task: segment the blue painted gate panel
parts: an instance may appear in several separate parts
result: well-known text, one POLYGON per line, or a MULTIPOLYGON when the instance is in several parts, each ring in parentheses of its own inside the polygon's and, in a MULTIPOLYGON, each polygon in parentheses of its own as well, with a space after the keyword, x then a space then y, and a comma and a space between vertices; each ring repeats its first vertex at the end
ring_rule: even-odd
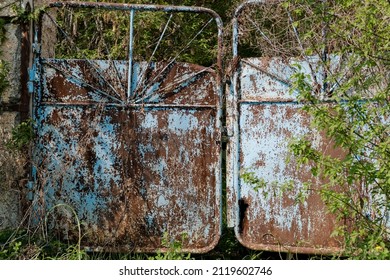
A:
MULTIPOLYGON (((64 76, 64 68, 81 69, 86 61, 70 61, 53 60, 43 62, 43 97, 37 109, 38 139, 35 150, 36 175, 42 193, 45 216, 50 210, 53 215, 51 226, 61 235, 69 239, 75 238, 75 221, 66 207, 55 207, 60 204, 71 205, 82 223, 83 245, 95 248, 100 246, 121 250, 154 251, 159 248, 164 234, 180 240, 182 234, 186 234, 184 249, 190 251, 203 251, 211 249, 219 239, 220 225, 220 136, 218 125, 218 96, 214 81, 214 74, 209 72, 170 97, 164 98, 152 95, 156 103, 145 102, 128 108, 118 103, 107 104, 105 95, 99 100, 99 93, 83 89, 69 77, 64 76)), ((181 74, 185 71, 193 71, 193 66, 186 64, 177 64, 171 71, 173 76, 181 74)), ((84 80, 87 73, 80 71, 77 78, 84 80)))
POLYGON ((309 134, 314 146, 330 154, 335 152, 331 143, 320 133, 311 128, 309 116, 301 110, 302 105, 298 104, 294 96, 290 94, 288 85, 282 81, 288 81, 291 74, 290 67, 280 59, 256 58, 246 58, 241 61, 234 85, 240 91, 235 93, 239 98, 235 100, 237 111, 230 116, 234 136, 229 144, 230 166, 228 170, 228 181, 230 193, 230 203, 235 206, 230 214, 231 224, 235 226, 237 237, 243 245, 253 249, 275 251, 287 251, 303 253, 328 253, 340 250, 339 240, 330 237, 335 227, 333 216, 328 214, 326 208, 321 199, 319 192, 311 191, 306 199, 302 203, 296 200, 304 189, 304 182, 313 182, 313 189, 321 187, 321 182, 311 176, 310 165, 297 170, 295 160, 287 161, 291 156, 288 146, 291 140, 309 134), (242 180, 243 173, 251 173, 265 183, 265 187, 255 191, 254 186, 242 180), (283 190, 283 184, 293 185, 293 190, 283 190), (275 75, 281 78, 275 80, 275 75))
MULTIPOLYGON (((168 250, 163 241, 180 240, 184 251, 197 253, 209 251, 218 243, 221 230, 221 86, 220 69, 181 62, 148 62, 101 60, 44 58, 37 49, 32 78, 35 86, 33 110, 37 136, 33 151, 33 177, 35 181, 35 192, 33 204, 35 222, 65 240, 78 241, 81 235, 81 245, 96 250, 106 250, 127 252, 136 251, 151 252, 168 250)), ((105 9, 137 10, 181 12, 211 12, 202 8, 129 5, 95 3, 98 7, 105 9)), ((92 7, 93 3, 69 3, 77 7, 92 7)), ((221 36, 220 18, 215 19, 221 36)), ((53 7, 69 4, 56 3, 53 7)), ((218 66, 221 61, 218 53, 218 66)), ((40 41, 36 38, 36 47, 40 41)))

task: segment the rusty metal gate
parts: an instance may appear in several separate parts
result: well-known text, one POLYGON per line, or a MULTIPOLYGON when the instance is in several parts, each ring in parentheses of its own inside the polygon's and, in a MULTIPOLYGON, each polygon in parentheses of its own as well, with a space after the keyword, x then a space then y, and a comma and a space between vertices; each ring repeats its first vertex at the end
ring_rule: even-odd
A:
POLYGON ((34 87, 34 118, 37 134, 33 154, 34 158, 33 177, 35 182, 34 197, 35 220, 48 222, 45 226, 61 237, 70 240, 79 240, 82 231, 81 244, 96 250, 100 248, 122 251, 150 251, 165 250, 164 238, 182 240, 183 251, 202 252, 211 250, 218 242, 221 230, 221 48, 222 24, 218 14, 204 8, 186 7, 68 2, 51 4, 41 16, 40 28, 35 35, 35 56, 30 85, 34 87), (167 62, 136 61, 132 55, 136 47, 133 43, 134 20, 141 12, 162 12, 170 16, 155 48, 159 47, 173 13, 206 14, 210 19, 207 24, 215 22, 217 48, 216 63, 208 67, 177 61, 176 57, 167 62), (52 26, 63 36, 69 35, 60 28, 55 16, 56 8, 77 9, 92 9, 102 11, 120 11, 129 18, 128 45, 123 51, 128 53, 127 60, 67 59, 55 58, 49 51, 45 58, 41 40, 52 26))
MULTIPOLYGON (((121 251, 141 251, 148 252, 166 249, 163 238, 182 239, 183 250, 190 252, 206 252, 215 247, 221 234, 222 209, 221 133, 222 122, 222 22, 215 12, 204 8, 186 7, 69 2, 51 4, 49 8, 93 9, 123 12, 129 18, 128 44, 123 51, 128 53, 126 59, 118 59, 56 58, 53 51, 42 51, 50 45, 41 43, 46 31, 53 29, 65 38, 68 34, 60 28, 53 12, 45 11, 41 16, 40 26, 35 35, 35 59, 30 75, 34 103, 33 114, 38 137, 33 150, 34 164, 33 168, 35 221, 46 221, 45 228, 49 228, 63 238, 81 240, 83 246, 121 251), (158 38, 152 56, 160 45, 165 35, 173 13, 207 14, 216 26, 217 48, 216 63, 208 67, 178 61, 177 56, 167 62, 150 60, 134 60, 133 23, 138 14, 146 11, 161 12, 170 15, 158 38)), ((312 180, 309 169, 296 170, 294 163, 287 164, 288 150, 288 139, 311 132, 313 142, 323 150, 333 151, 321 134, 310 129, 310 120, 289 90, 293 63, 306 67, 304 62, 261 57, 239 59, 238 53, 239 17, 245 5, 262 4, 258 1, 250 1, 237 8, 233 23, 233 62, 231 86, 226 90, 226 120, 228 141, 226 162, 227 210, 227 226, 234 227, 237 239, 245 246, 252 249, 304 253, 333 253, 341 250, 339 240, 330 237, 335 226, 333 217, 327 213, 318 193, 312 191, 303 203, 296 203, 295 198, 307 180, 312 180), (244 172, 251 172, 268 183, 260 192, 241 179, 244 172), (289 181, 294 182, 294 190, 284 193, 272 183, 282 184, 289 181)), ((203 25, 189 44, 205 29, 203 25)), ((315 182, 318 188, 322 182, 315 182)))
POLYGON ((290 81, 295 68, 290 65, 300 65, 303 70, 308 68, 307 62, 291 58, 287 60, 280 57, 266 57, 240 58, 238 53, 239 39, 239 18, 244 8, 265 4, 260 1, 248 1, 236 10, 233 22, 233 57, 234 65, 232 83, 227 97, 229 137, 227 166, 228 210, 228 223, 235 228, 236 237, 246 247, 258 250, 294 252, 295 253, 334 253, 340 251, 342 245, 338 239, 331 237, 335 226, 335 218, 329 214, 318 192, 312 190, 302 204, 295 201, 304 186, 304 182, 313 181, 313 189, 321 187, 321 182, 312 177, 309 166, 298 170, 294 162, 287 163, 286 161, 290 154, 288 146, 291 139, 310 133, 315 146, 328 153, 334 153, 332 146, 321 134, 310 127, 310 117, 302 111, 295 95, 290 93, 290 81), (250 173, 264 182, 264 187, 256 191, 253 186, 242 179, 243 173, 250 173), (293 190, 283 191, 283 184, 293 184, 293 190))

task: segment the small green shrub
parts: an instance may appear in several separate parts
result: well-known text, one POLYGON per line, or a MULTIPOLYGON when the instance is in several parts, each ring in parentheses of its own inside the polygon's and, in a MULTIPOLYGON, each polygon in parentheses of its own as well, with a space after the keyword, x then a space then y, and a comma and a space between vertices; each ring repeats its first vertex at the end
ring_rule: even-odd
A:
MULTIPOLYGON (((296 168, 309 167, 313 177, 322 182, 318 191, 329 212, 334 215, 339 225, 333 234, 342 238, 344 242, 344 256, 353 259, 390 259, 390 171, 390 136, 389 116, 390 102, 390 54, 389 50, 390 40, 390 2, 384 0, 334 1, 290 0, 277 3, 284 12, 278 17, 287 19, 285 33, 289 32, 291 44, 296 46, 295 51, 291 53, 291 47, 286 49, 285 57, 294 56, 308 64, 308 68, 294 66, 294 73, 291 77, 291 93, 297 94, 303 110, 311 119, 311 125, 316 131, 320 131, 333 144, 328 148, 338 150, 337 154, 331 155, 314 145, 309 134, 294 140, 290 145, 291 154, 297 164, 296 168)), ((267 182, 248 173, 243 176, 244 180, 259 190, 263 188, 267 182)), ((279 42, 271 37, 267 37, 270 49, 280 51, 279 42)), ((305 190, 311 189, 312 181, 307 180, 305 190)), ((302 193, 302 200, 306 199, 302 193)))
POLYGON ((34 136, 33 122, 32 118, 27 120, 21 123, 12 129, 11 135, 11 139, 6 143, 6 147, 12 150, 20 150, 30 144, 34 136))

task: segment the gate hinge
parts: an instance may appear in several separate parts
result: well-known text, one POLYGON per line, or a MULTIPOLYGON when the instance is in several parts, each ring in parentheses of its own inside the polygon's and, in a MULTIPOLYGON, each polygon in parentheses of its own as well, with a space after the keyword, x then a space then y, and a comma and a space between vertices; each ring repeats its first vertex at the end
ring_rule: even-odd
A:
POLYGON ((40 54, 41 50, 41 44, 37 43, 33 43, 32 45, 32 49, 33 53, 38 54, 40 54))
POLYGON ((223 126, 222 129, 222 143, 228 143, 230 138, 233 136, 230 132, 229 134, 228 128, 225 126, 223 126))
POLYGON ((28 80, 27 85, 28 93, 32 94, 34 91, 34 85, 35 73, 34 68, 29 68, 28 71, 28 80))
POLYGON ((34 200, 33 199, 33 189, 34 183, 33 181, 29 181, 26 183, 27 193, 27 199, 30 201, 34 200))
POLYGON ((28 76, 29 78, 27 84, 28 89, 28 93, 31 94, 34 92, 34 84, 36 77, 36 68, 34 64, 32 67, 28 69, 28 76))

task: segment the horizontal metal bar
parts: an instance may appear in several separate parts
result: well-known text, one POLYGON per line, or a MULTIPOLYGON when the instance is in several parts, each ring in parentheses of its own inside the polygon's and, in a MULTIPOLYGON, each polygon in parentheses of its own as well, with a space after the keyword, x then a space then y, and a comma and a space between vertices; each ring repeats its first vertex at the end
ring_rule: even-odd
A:
POLYGON ((276 103, 280 104, 282 103, 289 104, 293 103, 294 104, 301 104, 303 103, 299 102, 295 99, 266 99, 264 100, 239 100, 238 103, 241 104, 265 104, 276 103))
POLYGON ((70 103, 60 102, 41 102, 42 107, 43 106, 63 107, 70 106, 68 107, 87 106, 93 107, 98 106, 110 107, 129 108, 165 108, 170 109, 168 108, 189 109, 216 109, 219 107, 216 105, 205 105, 199 104, 195 105, 183 104, 125 104, 107 103, 103 103, 81 102, 70 103))
POLYGON ((168 6, 160 5, 151 5, 133 4, 111 3, 107 3, 79 2, 75 2, 71 1, 69 2, 58 2, 50 3, 47 7, 62 8, 60 7, 79 8, 92 8, 97 9, 95 8, 110 10, 121 10, 128 11, 132 10, 139 11, 152 11, 175 12, 203 13, 211 14, 210 15, 217 19, 221 17, 214 11, 210 9, 202 7, 185 6, 181 6, 167 5, 168 6))
MULTIPOLYGON (((278 103, 282 103, 289 104, 293 103, 294 104, 300 104, 305 105, 309 102, 299 101, 295 99, 279 99, 275 98, 275 99, 270 98, 268 99, 258 100, 254 100, 246 99, 238 100, 237 103, 242 104, 251 104, 278 103)), ((332 100, 328 100, 324 99, 326 100, 322 100, 318 103, 323 104, 345 104, 351 101, 346 100, 338 100, 340 101, 332 100)), ((375 101, 370 99, 365 98, 367 99, 362 99, 355 101, 356 103, 360 104, 371 103, 375 103, 375 101)))

